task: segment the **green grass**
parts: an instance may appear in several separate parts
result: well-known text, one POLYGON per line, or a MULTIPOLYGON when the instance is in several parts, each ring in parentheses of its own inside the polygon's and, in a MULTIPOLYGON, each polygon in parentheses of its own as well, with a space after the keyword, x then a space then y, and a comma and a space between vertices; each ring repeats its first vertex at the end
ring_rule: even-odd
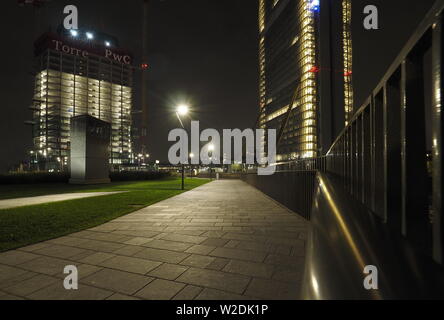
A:
MULTIPOLYGON (((22 207, 0 210, 0 252, 38 242, 54 238, 96 226, 141 208, 184 192, 180 188, 180 179, 174 178, 160 180, 129 182, 92 186, 73 186, 62 184, 48 184, 43 191, 36 189, 36 185, 30 187, 20 186, 23 196, 39 195, 53 193, 107 191, 128 191, 120 194, 102 196, 22 207)), ((186 191, 199 186, 208 182, 208 179, 186 179, 185 184, 186 191)), ((15 193, 10 191, 10 195, 15 193)))

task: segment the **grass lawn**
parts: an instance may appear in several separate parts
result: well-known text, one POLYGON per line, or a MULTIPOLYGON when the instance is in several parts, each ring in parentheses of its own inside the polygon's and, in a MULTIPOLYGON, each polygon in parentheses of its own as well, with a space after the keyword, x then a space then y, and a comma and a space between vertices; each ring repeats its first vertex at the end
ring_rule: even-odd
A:
MULTIPOLYGON (((106 185, 84 186, 73 186, 66 184, 47 184, 43 190, 38 189, 39 185, 26 185, 17 186, 21 192, 20 196, 32 196, 56 193, 106 191, 128 191, 123 193, 82 199, 72 200, 22 207, 0 210, 0 252, 38 242, 54 238, 96 226, 141 208, 182 193, 180 178, 167 178, 169 179, 131 182, 122 182, 106 185)), ((207 183, 209 179, 199 179, 187 178, 185 182, 186 191, 207 183)), ((10 198, 15 191, 10 191, 8 196, 2 199, 10 198)), ((15 188, 15 184, 8 187, 15 188)))

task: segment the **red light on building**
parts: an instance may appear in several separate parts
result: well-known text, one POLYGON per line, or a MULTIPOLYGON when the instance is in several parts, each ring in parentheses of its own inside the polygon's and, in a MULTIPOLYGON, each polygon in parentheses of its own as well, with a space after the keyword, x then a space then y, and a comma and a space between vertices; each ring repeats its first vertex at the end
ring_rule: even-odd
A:
POLYGON ((314 73, 320 72, 319 71, 320 69, 316 66, 314 66, 308 71, 314 73))
POLYGON ((142 63, 141 65, 141 69, 145 70, 146 69, 148 68, 148 64, 146 63, 142 63))
POLYGON ((345 73, 344 71, 344 76, 347 77, 352 75, 352 71, 346 71, 345 73))

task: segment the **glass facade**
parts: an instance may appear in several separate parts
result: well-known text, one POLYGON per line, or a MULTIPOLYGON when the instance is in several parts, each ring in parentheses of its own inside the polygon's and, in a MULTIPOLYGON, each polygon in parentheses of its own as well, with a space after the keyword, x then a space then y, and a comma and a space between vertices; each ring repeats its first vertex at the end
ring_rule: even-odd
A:
POLYGON ((258 126, 262 128, 276 129, 279 135, 280 128, 283 127, 277 150, 277 160, 283 160, 301 158, 308 158, 317 156, 317 106, 318 98, 317 85, 318 59, 317 54, 316 23, 319 7, 314 8, 311 1, 306 0, 290 1, 279 1, 259 0, 259 21, 260 41, 259 45, 260 81, 260 113, 258 126))
POLYGON ((351 0, 342 0, 342 18, 343 24, 342 37, 343 53, 344 75, 344 103, 345 121, 345 125, 347 125, 353 114, 353 97, 352 74, 352 46, 351 27, 352 11, 351 4, 351 0))
POLYGON ((107 58, 90 54, 86 57, 68 54, 48 48, 39 54, 36 59, 38 71, 35 77, 35 87, 33 103, 33 135, 34 149, 32 153, 39 159, 40 169, 53 171, 66 169, 69 162, 70 146, 70 118, 77 115, 88 114, 111 124, 112 132, 110 147, 110 165, 130 164, 133 154, 131 131, 132 121, 131 117, 132 99, 132 71, 131 66, 113 61, 107 58))
POLYGON ((277 161, 283 161, 304 158, 311 158, 319 156, 325 146, 331 144, 332 130, 342 129, 344 122, 341 110, 345 110, 345 123, 353 114, 351 15, 351 0, 342 0, 337 3, 329 1, 309 0, 278 1, 274 0, 259 0, 259 99, 260 105, 258 127, 265 129, 276 129, 278 138, 277 153, 277 161), (340 129, 335 121, 340 118, 340 129), (343 90, 332 93, 328 90, 343 90), (321 132, 321 126, 325 132, 321 132))

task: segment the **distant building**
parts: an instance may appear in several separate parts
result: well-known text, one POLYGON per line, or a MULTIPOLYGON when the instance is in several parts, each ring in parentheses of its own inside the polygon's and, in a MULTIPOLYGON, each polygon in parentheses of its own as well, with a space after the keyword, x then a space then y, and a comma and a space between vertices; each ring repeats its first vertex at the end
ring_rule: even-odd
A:
POLYGON ((34 166, 41 170, 54 171, 67 169, 70 151, 70 118, 85 113, 110 123, 112 128, 110 147, 110 164, 114 167, 124 164, 129 164, 133 158, 132 135, 132 120, 131 115, 133 91, 132 86, 132 54, 119 47, 117 39, 109 35, 87 30, 66 30, 62 28, 56 33, 44 33, 35 43, 35 60, 36 69, 34 94, 32 110, 33 114, 33 149, 31 153, 34 166))
POLYGON ((277 130, 278 138, 277 161, 316 157, 326 152, 333 140, 351 116, 353 100, 351 76, 352 72, 351 30, 351 0, 336 1, 328 0, 259 0, 259 37, 260 107, 257 127, 277 130))

